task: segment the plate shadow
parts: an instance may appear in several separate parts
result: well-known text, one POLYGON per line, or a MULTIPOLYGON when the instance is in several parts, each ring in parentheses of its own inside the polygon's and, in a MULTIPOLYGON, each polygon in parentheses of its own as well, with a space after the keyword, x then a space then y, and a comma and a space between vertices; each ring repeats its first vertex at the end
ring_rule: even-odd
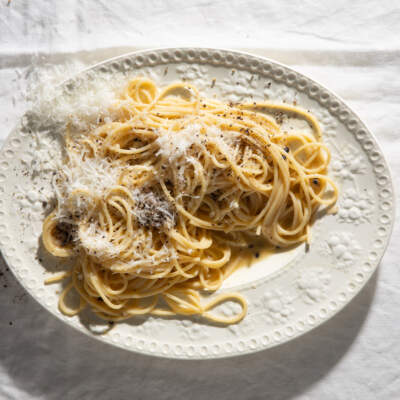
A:
MULTIPOLYGON (((130 398, 150 399, 189 398, 193 400, 208 398, 221 400, 244 399, 256 400, 260 399, 289 400, 299 395, 327 375, 348 351, 362 328, 373 300, 378 276, 377 271, 357 296, 341 311, 326 323, 296 339, 280 346, 253 354, 226 359, 206 360, 169 360, 131 353, 91 339, 56 319, 29 296, 23 304, 11 304, 13 295, 24 290, 9 272, 2 272, 7 274, 8 281, 14 280, 7 291, 0 291, 1 311, 5 320, 13 318, 14 325, 0 324, 1 345, 0 354, 3 369, 19 390, 45 399, 78 398, 104 400, 130 398)), ((1 258, 0 269, 5 271, 6 265, 1 258)))

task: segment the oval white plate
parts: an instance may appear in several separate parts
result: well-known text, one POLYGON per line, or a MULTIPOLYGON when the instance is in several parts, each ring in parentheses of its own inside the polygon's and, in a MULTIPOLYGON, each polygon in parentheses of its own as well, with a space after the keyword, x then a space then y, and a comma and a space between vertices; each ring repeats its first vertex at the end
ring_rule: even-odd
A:
MULTIPOLYGON (((45 132, 41 133, 42 140, 37 144, 31 132, 37 125, 34 120, 26 120, 9 135, 0 155, 0 244, 4 257, 17 278, 33 297, 52 313, 70 325, 93 337, 129 350, 161 356, 179 358, 205 358, 224 357, 258 351, 290 340, 318 326, 344 307, 363 287, 376 268, 389 240, 394 218, 393 189, 388 167, 374 137, 349 107, 327 89, 291 69, 270 60, 238 52, 222 50, 181 48, 146 51, 125 55, 96 65, 64 85, 66 92, 83 90, 93 76, 106 81, 112 76, 113 82, 137 75, 149 76, 161 84, 184 79, 195 84, 206 94, 227 101, 264 100, 293 103, 311 111, 321 122, 325 141, 333 152, 330 173, 340 186, 339 213, 320 218, 313 227, 313 239, 308 253, 303 245, 289 252, 278 253, 252 266, 239 271, 226 282, 223 289, 235 288, 241 291, 249 301, 249 313, 240 324, 226 327, 210 325, 199 319, 185 319, 139 318, 115 325, 108 333, 99 336, 91 331, 104 328, 91 320, 91 314, 70 318, 61 314, 57 307, 58 295, 61 285, 44 285, 44 279, 61 268, 57 261, 46 256, 40 246, 41 225, 45 212, 42 204, 50 199, 49 178, 52 158, 60 156, 59 148, 53 137, 45 132)), ((226 303, 217 310, 227 315, 235 313, 235 303, 226 303)))

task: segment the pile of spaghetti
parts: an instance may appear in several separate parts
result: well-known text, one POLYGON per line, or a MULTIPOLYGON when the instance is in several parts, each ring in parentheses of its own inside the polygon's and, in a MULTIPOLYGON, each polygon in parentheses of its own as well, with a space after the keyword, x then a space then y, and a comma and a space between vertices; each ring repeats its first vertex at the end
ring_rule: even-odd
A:
POLYGON ((48 252, 57 257, 75 257, 75 265, 71 271, 48 280, 52 282, 71 275, 71 281, 60 295, 59 308, 66 315, 76 315, 88 304, 102 318, 113 321, 126 319, 138 314, 169 315, 200 315, 209 320, 227 324, 239 322, 247 312, 246 299, 239 293, 212 294, 238 266, 242 248, 247 248, 256 237, 262 237, 273 246, 286 247, 309 240, 312 218, 320 205, 333 206, 337 197, 337 187, 326 175, 331 153, 321 141, 321 132, 317 121, 312 115, 297 107, 269 103, 227 104, 214 100, 202 98, 195 87, 186 83, 177 83, 160 89, 149 79, 137 78, 130 81, 120 98, 113 106, 113 119, 100 121, 93 131, 78 134, 68 131, 65 137, 66 157, 54 180, 56 207, 43 224, 43 242, 48 252), (308 130, 283 132, 275 117, 282 112, 307 122, 308 130), (224 317, 211 309, 227 299, 241 304, 241 312, 231 317, 224 317), (73 308, 67 305, 66 294, 74 288, 80 295, 80 307, 73 308))

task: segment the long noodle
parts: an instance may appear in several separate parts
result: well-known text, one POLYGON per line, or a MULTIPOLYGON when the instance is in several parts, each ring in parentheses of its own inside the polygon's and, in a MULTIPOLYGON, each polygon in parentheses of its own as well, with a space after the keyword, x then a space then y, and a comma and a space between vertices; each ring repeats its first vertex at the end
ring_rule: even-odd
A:
MULTIPOLYGON (((170 315, 199 315, 214 322, 230 324, 240 321, 247 313, 246 299, 239 293, 222 293, 207 301, 205 294, 217 290, 228 276, 240 265, 241 249, 248 247, 256 237, 261 237, 272 246, 285 247, 308 241, 313 217, 320 205, 331 206, 335 204, 338 191, 333 181, 326 175, 331 153, 321 140, 322 136, 318 121, 309 113, 298 107, 268 103, 227 104, 214 100, 202 98, 195 87, 186 83, 177 83, 160 89, 149 79, 138 78, 131 80, 113 108, 116 119, 100 122, 97 128, 85 134, 66 133, 66 159, 54 182, 58 205, 43 223, 43 242, 48 252, 58 257, 76 257, 71 281, 60 297, 60 310, 68 315, 75 315, 87 304, 102 318, 113 321, 123 320, 139 314, 170 315), (273 116, 276 112, 288 114, 306 122, 311 129, 284 132, 273 116), (228 299, 241 304, 241 312, 231 317, 222 317, 211 309, 228 299), (73 310, 65 304, 66 293, 73 288, 80 294, 80 306, 73 310)), ((58 278, 50 278, 49 284, 58 278)))

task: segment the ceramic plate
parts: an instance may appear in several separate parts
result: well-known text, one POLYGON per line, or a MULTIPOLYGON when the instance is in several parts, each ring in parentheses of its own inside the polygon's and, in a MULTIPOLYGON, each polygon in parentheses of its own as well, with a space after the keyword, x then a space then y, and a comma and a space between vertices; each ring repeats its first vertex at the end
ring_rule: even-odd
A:
MULTIPOLYGON (((389 240, 394 218, 393 189, 388 167, 375 138, 350 108, 335 95, 316 82, 289 68, 273 61, 240 52, 212 49, 179 48, 136 52, 104 62, 85 71, 63 85, 58 102, 74 93, 85 93, 85 88, 100 80, 117 85, 136 75, 148 76, 161 85, 181 79, 194 83, 207 95, 226 101, 263 100, 296 104, 312 112, 321 122, 324 138, 332 153, 329 175, 333 177, 340 187, 339 212, 317 220, 312 229, 312 242, 308 252, 303 245, 289 251, 277 253, 247 268, 242 269, 227 280, 221 290, 238 290, 249 300, 249 313, 240 324, 225 327, 210 325, 199 319, 141 317, 117 324, 110 331, 99 335, 98 331, 104 328, 100 323, 91 319, 90 313, 71 318, 60 314, 57 305, 61 284, 44 285, 44 279, 63 267, 56 260, 46 257, 40 245, 41 225, 51 197, 49 181, 53 159, 61 157, 60 147, 52 132, 52 127, 27 115, 7 139, 0 156, 0 244, 3 255, 17 278, 32 296, 48 310, 69 325, 95 338, 131 351, 173 358, 208 358, 225 357, 259 351, 290 340, 314 328, 330 318, 347 304, 364 286, 376 268, 389 240), (41 139, 37 141, 34 132, 39 126, 41 139)), ((221 305, 216 311, 228 316, 235 313, 237 305, 233 302, 221 305)))

